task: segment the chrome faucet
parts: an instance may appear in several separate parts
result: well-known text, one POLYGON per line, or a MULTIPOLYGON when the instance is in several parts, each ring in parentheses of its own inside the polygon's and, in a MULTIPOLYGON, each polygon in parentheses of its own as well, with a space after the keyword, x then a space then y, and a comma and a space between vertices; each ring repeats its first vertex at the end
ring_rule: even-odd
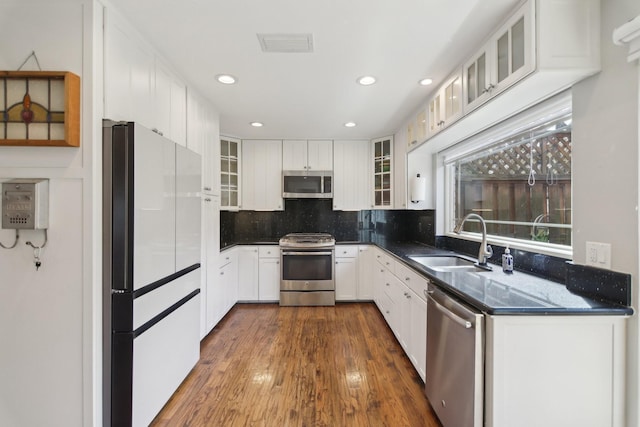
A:
POLYGON ((487 265, 487 259, 491 257, 493 253, 491 246, 487 244, 487 238, 486 225, 484 219, 479 215, 475 213, 469 213, 457 224, 453 231, 457 234, 461 233, 464 222, 468 219, 473 217, 479 220, 482 226, 482 239, 478 255, 478 259, 477 264, 478 266, 486 269, 491 270, 491 267, 487 265))

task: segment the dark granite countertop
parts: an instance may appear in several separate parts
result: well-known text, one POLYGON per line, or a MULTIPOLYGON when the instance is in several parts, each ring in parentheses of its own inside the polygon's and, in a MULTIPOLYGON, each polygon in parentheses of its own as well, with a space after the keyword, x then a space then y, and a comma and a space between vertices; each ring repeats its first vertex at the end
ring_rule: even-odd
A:
MULTIPOLYGON (((518 271, 508 274, 503 272, 501 266, 491 264, 493 271, 465 271, 443 272, 432 271, 408 257, 412 255, 460 255, 453 252, 413 243, 404 243, 394 242, 388 243, 379 242, 378 246, 386 250, 417 272, 431 279, 436 285, 474 307, 490 315, 630 315, 634 313, 631 308, 593 299, 570 292, 564 285, 518 271)), ((467 259, 474 260, 470 257, 460 256, 467 259)))
MULTIPOLYGON (((370 238, 370 236, 362 236, 363 240, 353 241, 338 241, 336 245, 374 244, 386 251, 422 276, 429 278, 434 284, 468 304, 490 315, 632 315, 632 308, 589 298, 571 292, 562 284, 517 271, 506 275, 498 265, 492 265, 493 270, 476 272, 465 271, 447 272, 432 271, 410 258, 411 255, 426 255, 430 256, 453 255, 472 260, 471 258, 449 251, 418 243, 389 241, 383 238, 370 238)), ((255 241, 237 242, 224 248, 227 249, 237 245, 247 245, 278 244, 277 239, 265 239, 255 241)))

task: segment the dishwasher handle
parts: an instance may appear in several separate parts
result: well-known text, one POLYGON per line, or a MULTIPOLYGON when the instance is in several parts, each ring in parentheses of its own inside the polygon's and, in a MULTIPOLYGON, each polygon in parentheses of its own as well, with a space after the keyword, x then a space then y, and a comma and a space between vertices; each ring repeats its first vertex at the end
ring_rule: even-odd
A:
POLYGON ((466 329, 469 329, 473 327, 473 325, 471 322, 460 317, 443 306, 438 302, 429 294, 427 296, 433 303, 436 308, 442 313, 448 317, 453 321, 466 329))

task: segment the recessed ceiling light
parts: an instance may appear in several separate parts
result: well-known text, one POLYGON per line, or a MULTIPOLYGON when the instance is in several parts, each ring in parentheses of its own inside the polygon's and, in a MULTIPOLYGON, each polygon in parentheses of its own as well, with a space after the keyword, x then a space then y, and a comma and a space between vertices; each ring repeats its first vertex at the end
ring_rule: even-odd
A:
POLYGON ((226 74, 221 74, 216 76, 216 80, 221 83, 229 85, 234 84, 238 81, 237 80, 234 76, 226 74))
POLYGON ((429 85, 433 83, 433 80, 430 78, 425 78, 421 80, 420 79, 419 84, 425 86, 429 85))
POLYGON ((355 122, 348 122, 344 124, 345 127, 349 127, 349 128, 357 126, 355 122))
POLYGON ((254 127, 262 127, 264 124, 260 122, 251 122, 250 125, 254 127))
POLYGON ((358 77, 357 82, 360 84, 365 86, 374 84, 376 82, 376 78, 372 76, 363 76, 359 78, 358 77))

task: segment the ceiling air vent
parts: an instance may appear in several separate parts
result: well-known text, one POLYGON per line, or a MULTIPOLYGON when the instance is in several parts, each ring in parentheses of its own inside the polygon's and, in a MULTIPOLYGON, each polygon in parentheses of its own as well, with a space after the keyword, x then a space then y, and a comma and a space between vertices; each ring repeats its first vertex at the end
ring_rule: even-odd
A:
POLYGON ((266 34, 257 34, 263 52, 296 53, 308 53, 313 52, 313 38, 312 34, 285 34, 281 33, 277 34, 266 34))

